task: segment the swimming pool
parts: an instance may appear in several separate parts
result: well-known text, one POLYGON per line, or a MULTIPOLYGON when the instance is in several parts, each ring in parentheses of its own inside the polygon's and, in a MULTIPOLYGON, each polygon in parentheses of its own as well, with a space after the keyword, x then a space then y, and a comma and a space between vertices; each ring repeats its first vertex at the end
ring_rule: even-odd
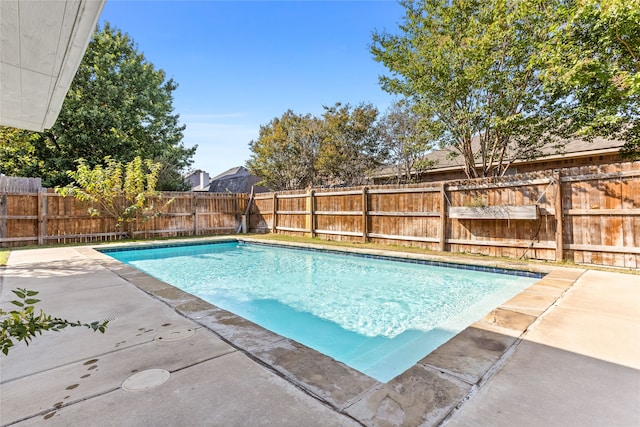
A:
POLYGON ((315 251, 241 242, 228 242, 196 245, 158 247, 130 250, 103 250, 106 254, 226 310, 230 311, 281 335, 295 340, 348 365, 384 383, 406 370, 426 355, 500 304, 535 282, 539 276, 527 277, 478 270, 483 267, 456 268, 428 265, 416 260, 401 261, 387 257, 352 256, 326 251, 315 251))

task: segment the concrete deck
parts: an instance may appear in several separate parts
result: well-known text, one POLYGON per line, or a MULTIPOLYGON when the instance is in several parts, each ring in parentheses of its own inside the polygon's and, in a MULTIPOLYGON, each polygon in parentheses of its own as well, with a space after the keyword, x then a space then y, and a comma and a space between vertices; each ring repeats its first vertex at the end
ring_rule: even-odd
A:
POLYGON ((114 318, 103 336, 79 327, 37 337, 28 348, 22 342, 13 347, 7 357, 0 356, 0 425, 92 425, 101 426, 178 425, 379 426, 448 425, 457 426, 640 425, 640 276, 578 269, 554 269, 547 276, 470 327, 385 385, 302 345, 275 334, 85 247, 12 251, 7 267, 0 269, 0 302, 5 310, 13 296, 10 290, 20 287, 39 291, 43 310, 58 317, 86 321, 114 318), (131 375, 157 368, 170 373, 166 382, 137 391, 125 390, 122 386, 131 375))

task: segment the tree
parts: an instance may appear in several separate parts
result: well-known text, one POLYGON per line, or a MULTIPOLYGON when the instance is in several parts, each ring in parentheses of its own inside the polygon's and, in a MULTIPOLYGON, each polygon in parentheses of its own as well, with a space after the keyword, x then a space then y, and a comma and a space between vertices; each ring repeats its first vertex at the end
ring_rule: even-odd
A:
POLYGON ((54 331, 58 332, 68 327, 86 327, 94 331, 104 333, 110 320, 99 321, 95 321, 89 324, 78 322, 71 322, 67 320, 59 318, 53 318, 42 311, 36 314, 35 305, 41 300, 33 298, 39 293, 35 291, 19 288, 11 291, 19 298, 10 302, 18 309, 16 309, 6 312, 0 308, 0 349, 5 356, 8 355, 10 348, 14 346, 14 340, 18 341, 24 341, 27 346, 37 335, 41 335, 43 331, 54 331))
POLYGON ((542 70, 541 76, 546 88, 550 92, 554 111, 559 117, 558 123, 564 125, 558 130, 566 135, 578 134, 589 137, 596 135, 621 138, 626 142, 621 153, 631 159, 640 159, 640 0, 567 0, 559 6, 552 31, 553 37, 540 51, 537 64, 542 70))
POLYGON ((36 145, 39 138, 38 134, 24 130, 8 127, 0 126, 0 173, 10 176, 17 176, 32 177, 41 176, 40 171, 43 166, 43 161, 37 158, 36 153, 36 145))
POLYGON ((263 184, 274 190, 284 190, 304 188, 314 184, 316 177, 315 165, 322 136, 322 125, 319 120, 309 115, 299 116, 289 109, 279 118, 274 118, 269 124, 260 127, 258 139, 250 142, 249 146, 252 152, 251 157, 247 164, 250 172, 263 178, 263 184))
POLYGON ((78 159, 77 171, 68 171, 68 175, 75 182, 65 187, 56 187, 55 191, 64 196, 70 195, 82 201, 89 201, 92 205, 88 210, 89 214, 93 216, 105 215, 115 219, 117 227, 121 227, 132 237, 132 224, 160 214, 160 209, 174 200, 163 201, 161 195, 155 190, 157 183, 157 176, 163 164, 147 160, 143 161, 140 157, 136 157, 130 162, 123 164, 107 156, 104 160, 106 166, 98 165, 91 168, 84 159, 78 159))
POLYGON ((401 2, 406 11, 399 35, 374 33, 371 48, 374 59, 387 67, 391 74, 380 78, 382 89, 412 99, 425 125, 425 130, 434 135, 441 146, 451 147, 454 153, 463 157, 467 177, 503 175, 514 160, 531 159, 541 154, 541 148, 551 142, 550 136, 544 132, 550 118, 542 109, 545 94, 537 73, 530 65, 533 56, 549 35, 547 19, 553 5, 541 0, 520 1, 494 0, 406 0, 401 2))
POLYGON ((378 115, 378 110, 371 104, 361 104, 355 107, 336 103, 333 107, 324 106, 325 111, 322 117, 324 132, 316 166, 322 185, 330 185, 351 186, 365 184, 369 179, 371 174, 386 158, 386 153, 380 139, 379 130, 376 122, 378 115))
POLYGON ((171 147, 153 160, 161 164, 160 170, 158 172, 158 181, 156 190, 161 191, 189 191, 193 188, 190 183, 184 178, 190 173, 190 167, 192 163, 192 159, 186 159, 183 155, 182 150, 178 147, 171 147))
POLYGON ((417 176, 423 171, 434 165, 423 158, 433 147, 431 136, 421 128, 420 117, 407 100, 400 100, 391 105, 385 115, 380 119, 379 123, 382 141, 389 154, 389 162, 396 166, 398 182, 406 181, 411 182, 413 174, 417 176))
POLYGON ((132 39, 126 34, 113 28, 107 23, 102 29, 97 28, 67 94, 57 121, 51 129, 41 133, 30 133, 21 141, 31 147, 17 151, 10 147, 11 142, 5 139, 0 153, 1 171, 5 172, 5 163, 12 163, 11 174, 35 176, 42 177, 46 186, 65 185, 69 183, 69 177, 65 171, 74 169, 76 159, 83 158, 90 167, 100 164, 106 156, 122 162, 130 162, 135 156, 166 162, 165 167, 178 172, 190 163, 197 147, 187 148, 182 143, 184 125, 179 125, 179 116, 173 113, 173 92, 178 86, 172 79, 166 79, 165 71, 157 69, 138 51, 132 39))
POLYGON ((298 115, 290 110, 260 128, 259 138, 249 144, 252 153, 247 165, 251 173, 263 177, 263 184, 268 186, 273 190, 284 190, 306 188, 312 186, 343 185, 358 185, 366 182, 370 173, 383 162, 384 156, 376 122, 378 110, 370 104, 364 104, 354 107, 338 103, 331 107, 325 107, 325 113, 320 118, 309 115, 298 115))

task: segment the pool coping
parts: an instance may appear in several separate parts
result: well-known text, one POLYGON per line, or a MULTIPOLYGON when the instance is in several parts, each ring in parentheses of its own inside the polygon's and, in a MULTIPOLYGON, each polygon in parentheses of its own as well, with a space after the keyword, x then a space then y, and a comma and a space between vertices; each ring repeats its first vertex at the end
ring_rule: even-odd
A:
POLYGON ((85 254, 138 288, 171 307, 177 312, 208 329, 255 361, 276 373, 300 389, 341 413, 365 425, 393 424, 394 418, 408 425, 438 425, 446 419, 495 374, 526 335, 586 270, 530 264, 513 261, 486 259, 461 259, 451 255, 421 254, 360 248, 339 248, 332 246, 239 237, 209 238, 156 242, 126 243, 87 248, 85 254), (224 243, 238 241, 341 252, 509 269, 523 267, 527 270, 546 275, 517 295, 498 307, 426 356, 409 369, 387 383, 382 383, 291 339, 278 335, 242 318, 120 262, 99 251, 117 248, 139 248, 151 246, 173 246, 188 243, 224 243))

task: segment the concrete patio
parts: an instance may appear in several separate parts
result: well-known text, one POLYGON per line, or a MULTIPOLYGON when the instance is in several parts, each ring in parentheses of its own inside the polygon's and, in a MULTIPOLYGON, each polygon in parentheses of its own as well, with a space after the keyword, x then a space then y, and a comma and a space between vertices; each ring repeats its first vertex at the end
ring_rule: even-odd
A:
POLYGON ((277 335, 118 262, 86 246, 12 251, 7 267, 0 268, 0 301, 6 310, 16 287, 38 290, 44 312, 71 320, 89 321, 113 318, 104 336, 79 327, 37 337, 29 347, 20 342, 0 362, 0 425, 129 426, 221 425, 334 426, 364 425, 533 426, 619 426, 640 425, 640 276, 572 268, 555 268, 542 280, 504 304, 385 385, 297 343, 277 335))

